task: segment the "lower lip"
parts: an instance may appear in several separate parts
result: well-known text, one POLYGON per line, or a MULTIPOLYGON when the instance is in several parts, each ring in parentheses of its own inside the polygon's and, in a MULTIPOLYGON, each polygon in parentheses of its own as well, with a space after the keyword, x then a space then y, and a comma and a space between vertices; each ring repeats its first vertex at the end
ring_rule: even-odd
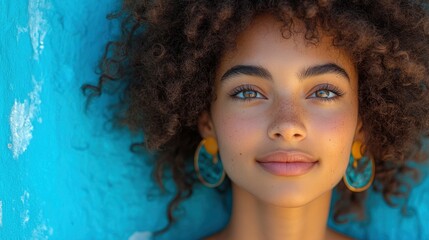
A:
POLYGON ((315 166, 317 162, 286 162, 288 163, 282 162, 258 162, 262 168, 272 174, 280 176, 297 176, 302 175, 308 172, 315 166))

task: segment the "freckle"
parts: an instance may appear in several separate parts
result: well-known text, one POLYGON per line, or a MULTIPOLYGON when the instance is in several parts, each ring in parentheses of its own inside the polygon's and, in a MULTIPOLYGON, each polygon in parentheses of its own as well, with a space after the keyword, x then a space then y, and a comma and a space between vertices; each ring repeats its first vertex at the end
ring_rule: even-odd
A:
POLYGON ((328 139, 329 142, 331 142, 331 139, 328 139))
POLYGON ((240 157, 242 154, 243 153, 239 153, 240 157))

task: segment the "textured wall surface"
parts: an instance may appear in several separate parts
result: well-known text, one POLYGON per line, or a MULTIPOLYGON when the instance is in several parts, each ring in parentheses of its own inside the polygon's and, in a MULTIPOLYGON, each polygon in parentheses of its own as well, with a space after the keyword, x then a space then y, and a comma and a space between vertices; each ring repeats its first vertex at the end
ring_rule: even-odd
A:
MULTIPOLYGON (((110 99, 101 97, 84 115, 85 99, 79 88, 85 82, 96 82, 95 70, 107 40, 115 39, 118 25, 106 19, 106 15, 119 8, 120 1, 82 0, 67 1, 51 0, 0 0, 0 93, 1 97, 0 152, 0 239, 124 239, 146 235, 137 233, 160 229, 165 223, 165 205, 170 195, 160 196, 150 178, 150 170, 139 157, 128 152, 130 143, 140 138, 131 136, 125 131, 109 131, 108 113, 99 106, 109 104, 110 99), (154 196, 146 197, 147 193, 152 191, 154 196)), ((215 193, 196 195, 196 204, 215 193)), ((193 226, 203 230, 208 227, 198 222, 193 226)), ((201 209, 210 213, 214 209, 201 209)))
MULTIPOLYGON (((160 195, 150 176, 150 167, 146 166, 141 156, 132 154, 128 151, 130 142, 140 140, 140 136, 131 136, 126 130, 112 130, 107 118, 110 114, 100 106, 107 105, 113 100, 104 95, 84 113, 85 99, 79 90, 82 83, 96 81, 95 69, 107 41, 117 37, 117 23, 106 20, 106 15, 119 8, 119 1, 107 0, 77 0, 71 1, 49 0, 0 0, 0 93, 1 97, 0 134, 0 239, 146 239, 150 232, 163 227, 166 223, 165 206, 171 195, 160 195)), ((388 208, 377 194, 371 194, 369 201, 371 221, 333 227, 363 239, 403 239, 404 234, 410 239, 429 239, 429 181, 425 181, 417 187, 409 202, 412 213, 409 217, 401 217, 398 209, 388 208)), ((223 226, 227 220, 227 214, 218 193, 201 187, 196 190, 192 198, 185 202, 179 213, 181 220, 163 239, 196 239, 223 226)))

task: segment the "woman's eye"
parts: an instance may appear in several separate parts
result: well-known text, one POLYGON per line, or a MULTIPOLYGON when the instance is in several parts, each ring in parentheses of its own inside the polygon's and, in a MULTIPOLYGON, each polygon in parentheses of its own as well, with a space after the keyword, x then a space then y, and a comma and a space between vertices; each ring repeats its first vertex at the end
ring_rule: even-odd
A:
POLYGON ((337 94, 332 91, 324 89, 322 90, 317 90, 314 94, 313 93, 314 97, 321 98, 333 98, 339 95, 337 95, 337 94))
POLYGON ((232 96, 239 99, 245 99, 243 100, 252 99, 263 99, 265 98, 262 94, 257 91, 253 90, 239 90, 239 91, 233 94, 232 96))
POLYGON ((252 85, 243 85, 238 87, 233 90, 229 94, 233 99, 240 100, 247 100, 262 99, 266 99, 266 98, 261 92, 256 89, 258 87, 256 87, 252 85))
POLYGON ((341 90, 336 87, 329 84, 327 84, 325 85, 317 87, 320 88, 316 90, 308 97, 310 98, 314 98, 328 101, 337 99, 343 95, 344 94, 341 90))

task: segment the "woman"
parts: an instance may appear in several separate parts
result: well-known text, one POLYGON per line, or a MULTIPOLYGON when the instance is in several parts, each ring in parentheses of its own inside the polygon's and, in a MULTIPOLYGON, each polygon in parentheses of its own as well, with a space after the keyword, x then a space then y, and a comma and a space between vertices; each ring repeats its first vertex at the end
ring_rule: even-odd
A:
POLYGON ((178 191, 169 208, 170 223, 174 220, 173 212, 178 203, 190 195, 194 184, 198 181, 209 187, 218 187, 226 176, 231 182, 233 204, 231 217, 227 226, 217 233, 207 233, 207 239, 348 239, 326 227, 332 191, 339 182, 340 199, 333 210, 337 221, 355 211, 360 214, 365 190, 371 186, 382 193, 389 204, 394 197, 407 197, 409 184, 404 178, 415 171, 407 165, 408 160, 420 161, 420 141, 428 132, 429 123, 428 66, 429 50, 428 45, 429 21, 422 2, 412 1, 162 1, 126 1, 124 5, 131 18, 125 21, 125 41, 117 43, 116 54, 105 58, 100 85, 94 89, 101 91, 105 78, 122 79, 126 84, 124 105, 125 113, 119 116, 131 129, 145 132, 145 147, 157 150, 155 172, 160 185, 165 168, 170 170, 178 191), (120 70, 116 76, 109 74, 111 68, 120 70))

